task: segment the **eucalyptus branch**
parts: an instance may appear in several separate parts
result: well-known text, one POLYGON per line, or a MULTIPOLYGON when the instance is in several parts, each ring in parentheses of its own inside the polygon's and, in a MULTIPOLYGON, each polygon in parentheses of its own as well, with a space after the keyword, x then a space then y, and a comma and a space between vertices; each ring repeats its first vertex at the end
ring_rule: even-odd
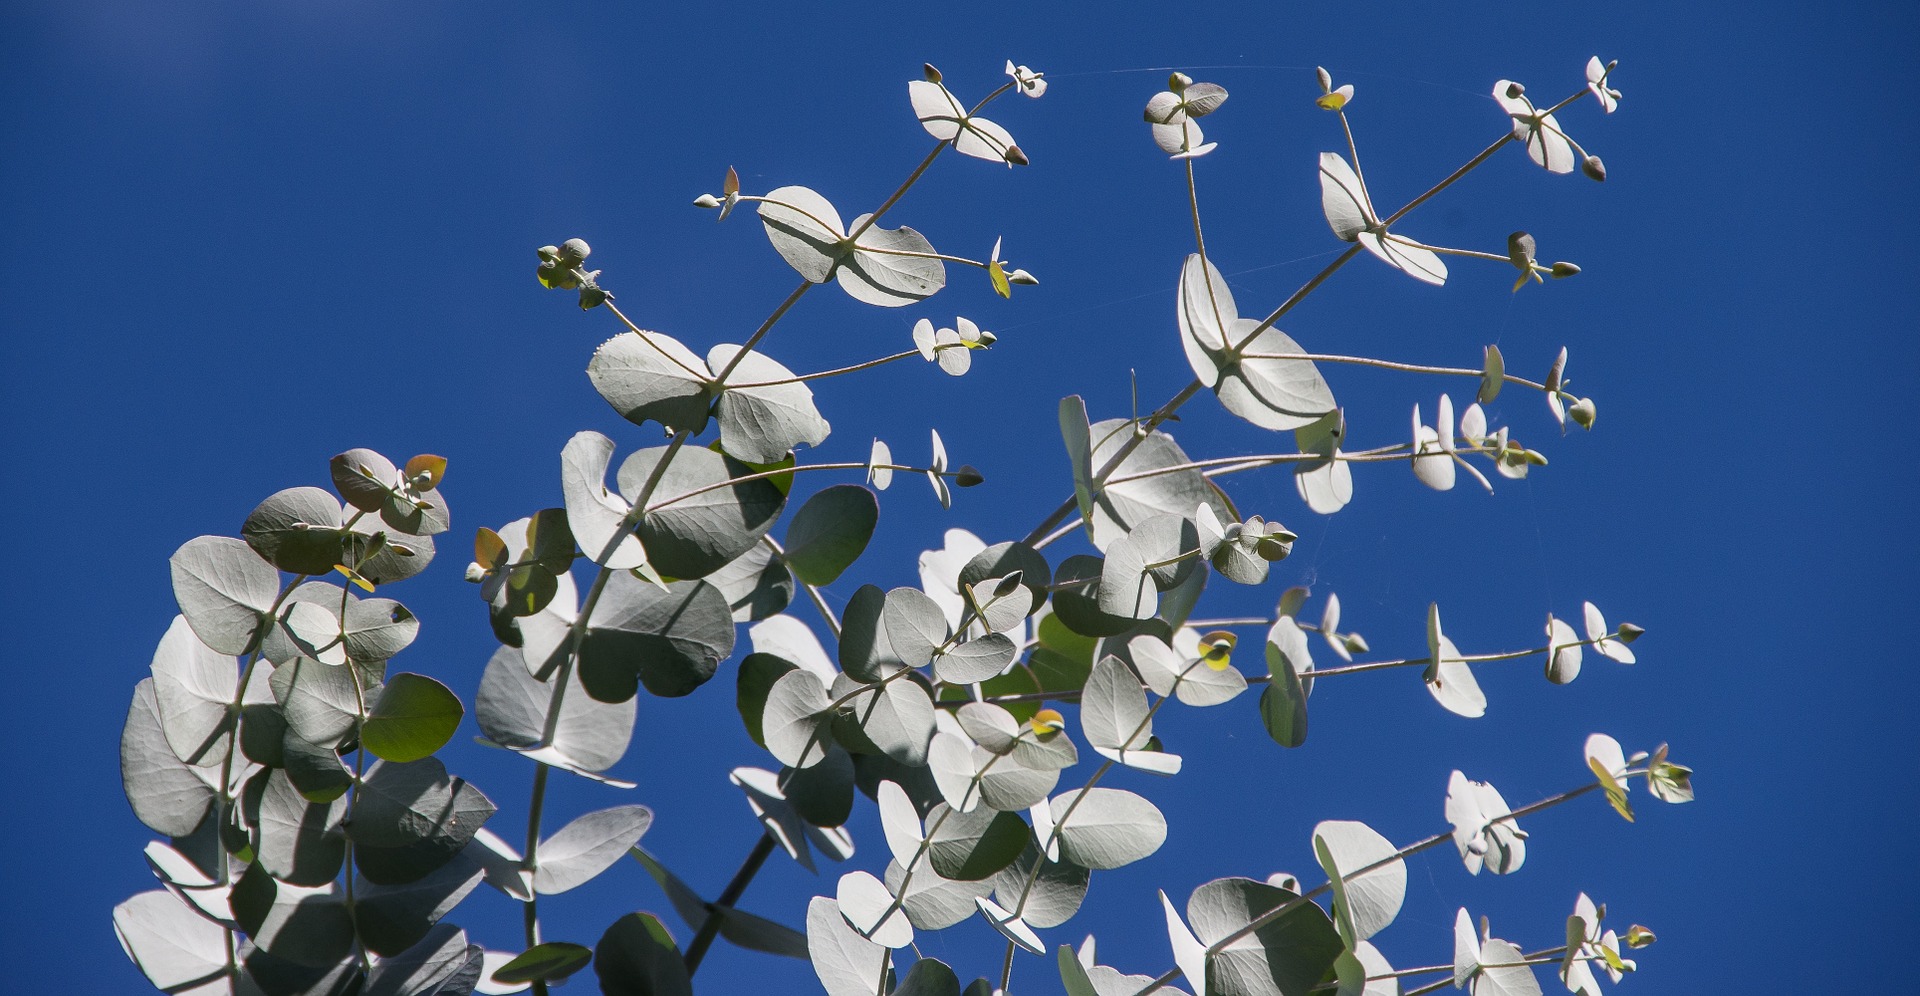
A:
MULTIPOLYGON (((1240 354, 1242 359, 1299 360, 1359 365, 1412 373, 1482 377, 1485 373, 1481 369, 1414 364, 1367 357, 1339 354, 1311 353, 1263 353, 1249 352, 1240 354)), ((1504 373, 1502 382, 1520 385, 1544 392, 1548 390, 1543 383, 1504 373)), ((1504 262, 1506 257, 1499 257, 1504 262)))
POLYGON ((903 351, 868 361, 844 367, 769 381, 731 384, 727 385, 727 389, 738 390, 771 387, 835 377, 868 369, 920 355, 917 349, 903 351))
POLYGON ((706 952, 721 929, 725 914, 715 907, 731 908, 736 904, 774 849, 775 841, 771 833, 763 832, 733 877, 714 903, 708 906, 708 914, 689 943, 683 959, 689 978, 696 972, 706 952))
MULTIPOLYGON (((1204 951, 1203 958, 1219 953, 1238 941, 1331 890, 1334 883, 1330 881, 1280 904, 1207 946, 1204 951)), ((1398 849, 1388 856, 1340 875, 1339 882, 1349 882, 1452 840, 1452 831, 1438 833, 1398 849)), ((1483 828, 1509 822, 1554 807, 1598 789, 1601 783, 1593 781, 1571 790, 1554 795, 1503 815, 1489 819, 1483 828)), ((1145 996, 1169 984, 1183 973, 1177 967, 1166 972, 1132 995, 1145 996)))

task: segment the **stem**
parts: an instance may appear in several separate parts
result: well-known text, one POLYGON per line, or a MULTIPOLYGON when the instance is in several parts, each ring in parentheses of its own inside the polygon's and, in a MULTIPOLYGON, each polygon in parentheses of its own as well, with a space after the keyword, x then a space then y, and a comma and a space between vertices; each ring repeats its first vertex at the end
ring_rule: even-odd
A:
MULTIPOLYGON (((344 823, 350 827, 360 793, 366 750, 362 741, 362 735, 366 713, 364 689, 357 662, 349 658, 341 665, 348 669, 354 689, 356 709, 353 726, 356 746, 353 781, 344 823)), ((345 906, 354 934, 354 946, 363 973, 371 973, 372 965, 367 950, 361 941, 354 892, 355 871, 353 838, 350 833, 345 835, 345 849, 343 863, 345 874, 345 906)))
POLYGON ((813 286, 812 282, 803 279, 802 283, 793 291, 782 302, 763 322, 721 370, 712 378, 711 382, 724 388, 726 379, 786 312, 813 286))
MULTIPOLYGON (((1484 372, 1479 369, 1424 365, 1392 361, 1367 357, 1339 354, 1307 353, 1249 353, 1241 353, 1242 359, 1291 360, 1302 360, 1360 365, 1405 372, 1480 377, 1484 372)), ((1503 382, 1522 385, 1543 392, 1547 390, 1544 384, 1513 375, 1503 375, 1503 382)))
POLYGON ((1390 226, 1419 206, 1465 176, 1484 162, 1506 144, 1514 140, 1513 134, 1509 131, 1463 165, 1387 218, 1382 220, 1382 227, 1390 226))
MULTIPOLYGON (((1516 967, 1555 964, 1561 961, 1567 946, 1563 946, 1523 954, 1522 961, 1485 965, 1482 967, 1516 967)), ((1452 978, 1445 978, 1413 990, 1406 991, 1402 996, 1419 996, 1423 994, 1436 992, 1453 984, 1452 978)), ((1391 976, 1381 976, 1372 978, 1385 978, 1431 971, 1452 971, 1453 966, 1448 965, 1396 972, 1391 976)))
POLYGON ((709 371, 695 369, 661 347, 653 339, 651 333, 641 329, 618 309, 609 298, 601 303, 645 343, 696 380, 705 381, 709 379, 709 371))
MULTIPOLYGON (((828 470, 866 469, 873 467, 913 473, 932 473, 932 468, 890 464, 870 464, 863 462, 838 462, 818 464, 800 465, 744 475, 706 486, 670 498, 645 508, 646 513, 651 513, 706 493, 744 483, 802 472, 828 470)), ((959 470, 939 471, 941 477, 958 477, 959 470)), ((641 507, 636 501, 635 508, 641 507)))
POLYGON ((769 387, 833 377, 856 372, 919 355, 918 349, 904 351, 880 358, 849 366, 776 380, 728 385, 729 389, 744 389, 769 387))
POLYGON ((689 944, 684 959, 688 976, 694 974, 719 931, 725 915, 713 907, 734 907, 752 880, 773 851, 776 842, 770 833, 763 833, 726 887, 714 903, 708 907, 708 915, 689 944))

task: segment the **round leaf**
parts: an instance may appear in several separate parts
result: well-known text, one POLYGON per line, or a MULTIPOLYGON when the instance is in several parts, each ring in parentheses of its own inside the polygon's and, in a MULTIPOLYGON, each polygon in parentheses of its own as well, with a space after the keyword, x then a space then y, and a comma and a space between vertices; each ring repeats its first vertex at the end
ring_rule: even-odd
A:
POLYGON ((432 755, 450 739, 465 711, 457 696, 443 684, 426 676, 403 672, 390 677, 379 697, 373 704, 361 731, 361 743, 368 751, 386 760, 401 763, 418 760, 432 755))

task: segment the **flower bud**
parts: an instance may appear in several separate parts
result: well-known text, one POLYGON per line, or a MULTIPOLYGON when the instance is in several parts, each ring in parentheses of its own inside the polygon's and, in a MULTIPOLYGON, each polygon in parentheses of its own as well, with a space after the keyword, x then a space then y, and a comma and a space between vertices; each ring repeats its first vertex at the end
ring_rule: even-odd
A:
POLYGON ((1509 82, 1505 92, 1507 97, 1512 98, 1518 98, 1524 95, 1525 91, 1525 87, 1521 84, 1517 82, 1509 82))
POLYGON ((553 261, 557 259, 559 254, 559 250, 558 246, 548 245, 540 247, 536 251, 538 256, 544 261, 553 261))
POLYGON ((1644 628, 1632 623, 1623 622, 1618 625, 1619 639, 1620 643, 1632 643, 1645 632, 1644 628))
POLYGON ((1655 933, 1640 924, 1633 924, 1628 929, 1625 936, 1626 943, 1631 948, 1641 948, 1653 944, 1657 939, 1655 933))
POLYGON ((1591 398, 1580 398, 1568 411, 1569 416, 1577 425, 1586 430, 1591 430, 1597 413, 1595 405, 1591 398))
POLYGON ((1025 153, 1016 145, 1010 145, 1004 155, 1006 161, 1013 165, 1025 166, 1029 164, 1029 160, 1025 153))
POLYGON ((1606 172, 1603 162, 1598 156, 1588 155, 1583 159, 1581 167, 1583 173, 1593 180, 1603 182, 1606 178, 1606 172))
POLYGON ((983 483, 984 477, 976 468, 970 465, 963 465, 955 471, 954 480, 955 485, 962 488, 969 488, 983 483))
POLYGON ((1581 272, 1581 268, 1569 262, 1560 261, 1553 263, 1550 269, 1551 275, 1557 279, 1572 276, 1581 272))
POLYGON ((942 75, 939 70, 930 64, 923 64, 923 75, 926 81, 937 84, 941 83, 942 79, 942 75))
POLYGON ((702 194, 693 201, 694 206, 706 209, 712 209, 720 207, 722 203, 720 199, 711 194, 702 194))
POLYGON ((558 260, 563 266, 570 267, 578 266, 585 261, 592 251, 589 246, 584 240, 573 238, 562 243, 558 251, 558 260))

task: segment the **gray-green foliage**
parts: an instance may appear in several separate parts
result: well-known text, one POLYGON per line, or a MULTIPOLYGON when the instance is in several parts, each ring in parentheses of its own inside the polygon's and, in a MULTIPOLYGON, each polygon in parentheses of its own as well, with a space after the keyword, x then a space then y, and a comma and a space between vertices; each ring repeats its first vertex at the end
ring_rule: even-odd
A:
MULTIPOLYGON (((1162 352, 1179 346, 1197 379, 1159 409, 1094 420, 1077 394, 1057 408, 1068 468, 1051 488, 1070 497, 1030 532, 989 543, 958 529, 920 557, 918 587, 859 584, 881 503, 855 482, 813 487, 815 470, 859 476, 884 491, 896 469, 926 474, 943 507, 983 475, 950 459, 937 431, 925 466, 900 464, 877 438, 866 461, 800 464, 797 452, 830 438, 808 382, 919 355, 958 377, 1000 339, 964 316, 949 329, 919 317, 910 350, 842 370, 802 376, 767 351, 767 331, 809 288, 832 281, 859 303, 906 308, 941 290, 953 267, 981 269, 998 295, 1038 281, 993 250, 983 260, 940 254, 920 231, 862 213, 849 225, 823 196, 800 184, 747 194, 730 168, 721 192, 696 199, 722 217, 752 202, 771 246, 804 281, 749 341, 696 348, 628 321, 578 238, 539 249, 538 280, 619 321, 586 366, 593 387, 622 417, 671 437, 613 461, 620 442, 583 430, 562 447, 556 506, 475 534, 472 580, 499 643, 470 702, 481 740, 535 764, 525 856, 487 826, 501 805, 436 758, 467 712, 458 694, 432 677, 389 667, 420 632, 412 611, 375 590, 421 573, 450 524, 442 458, 345 451, 327 469, 334 492, 302 485, 271 494, 228 536, 193 538, 171 558, 176 617, 135 691, 121 741, 122 777, 136 817, 165 838, 146 853, 163 887, 128 899, 112 918, 124 947, 159 988, 199 994, 541 992, 590 967, 605 994, 684 994, 713 941, 808 960, 830 995, 959 996, 962 977, 939 959, 904 960, 916 937, 979 917, 1010 945, 998 976, 969 983, 967 996, 1009 988, 1017 952, 1045 955, 1048 932, 1075 920, 1103 872, 1152 858, 1169 834, 1153 794, 1101 783, 1117 770, 1178 777, 1188 764, 1154 733, 1160 709, 1221 707, 1265 685, 1237 714, 1289 749, 1307 741, 1309 693, 1329 677, 1417 668, 1439 705, 1469 719, 1489 709, 1475 667, 1542 654, 1552 683, 1576 679, 1585 649, 1627 665, 1640 629, 1583 604, 1585 635, 1550 617, 1541 648, 1463 655, 1429 608, 1423 653, 1377 660, 1328 592, 1310 623, 1307 589, 1287 589, 1267 619, 1188 624, 1211 579, 1261 586, 1297 537, 1274 519, 1241 512, 1220 481, 1264 467, 1289 467, 1306 508, 1331 515, 1353 499, 1355 462, 1405 463, 1431 488, 1451 488, 1460 467, 1491 489, 1476 460, 1513 479, 1546 459, 1442 394, 1431 425, 1415 407, 1410 438, 1353 451, 1322 360, 1473 379, 1487 402, 1507 383, 1542 391, 1557 423, 1593 427, 1594 403, 1567 391, 1563 349, 1541 383, 1510 375, 1495 346, 1474 367, 1444 368, 1317 354, 1275 325, 1293 303, 1247 318, 1203 245, 1181 265, 1162 352), (863 794, 877 801, 886 846, 807 905, 803 931, 739 907, 739 890, 705 898, 639 845, 656 813, 632 801, 588 811, 542 832, 551 773, 617 790, 641 699, 695 694, 733 658, 740 624, 752 643, 732 679, 742 724, 779 770, 741 765, 730 776, 765 832, 737 882, 779 850, 809 869, 857 854, 846 824, 863 794), (593 880, 631 854, 693 933, 684 947, 652 912, 618 915, 595 942, 540 937, 540 902, 593 880), (1203 394, 1295 451, 1195 459, 1164 428, 1183 403, 1203 394), (483 881, 526 913, 522 950, 487 953, 444 918, 483 881), (833 648, 789 609, 802 599, 817 606, 833 648), (1312 632, 1342 664, 1315 665, 1312 632)), ((1528 836, 1497 789, 1454 771, 1443 809, 1452 832, 1400 847, 1357 820, 1323 821, 1299 848, 1327 877, 1311 890, 1291 876, 1206 882, 1180 907, 1162 893, 1172 969, 1138 976, 1099 963, 1092 939, 1052 960, 1072 996, 1168 991, 1261 996, 1399 993, 1400 977, 1371 939, 1396 919, 1412 852, 1452 841, 1469 873, 1519 871, 1528 836)), ((1303 294, 1365 250, 1418 281, 1444 283, 1446 254, 1514 265, 1523 285, 1578 273, 1572 263, 1538 264, 1532 236, 1515 232, 1504 255, 1422 246, 1374 208, 1349 148, 1320 155, 1321 209, 1345 251, 1303 294)), ((930 65, 908 94, 933 149, 1012 166, 1029 162, 1007 129, 980 114, 1001 93, 1044 94, 1045 76, 1008 62, 1009 83, 969 107, 930 65)), ((1662 802, 1692 799, 1691 769, 1594 734, 1578 786, 1526 808, 1529 814, 1596 790, 1627 820, 1634 777, 1662 802)), ((1224 106, 1227 90, 1176 73, 1144 111, 1154 142, 1186 170, 1217 149, 1196 123, 1224 106)), ((1554 956, 1569 990, 1596 992, 1594 966, 1617 978, 1650 931, 1613 932, 1582 894, 1554 956)), ((1452 981, 1482 994, 1540 991, 1520 949, 1459 912, 1452 981)), ((1528 155, 1551 172, 1605 173, 1522 88, 1502 80, 1494 94, 1528 155)), ((1355 91, 1321 71, 1319 107, 1344 118, 1355 91)), ((1587 66, 1588 89, 1610 114, 1620 96, 1597 58, 1587 66)), ((668 806, 661 819, 721 819, 668 806)))

